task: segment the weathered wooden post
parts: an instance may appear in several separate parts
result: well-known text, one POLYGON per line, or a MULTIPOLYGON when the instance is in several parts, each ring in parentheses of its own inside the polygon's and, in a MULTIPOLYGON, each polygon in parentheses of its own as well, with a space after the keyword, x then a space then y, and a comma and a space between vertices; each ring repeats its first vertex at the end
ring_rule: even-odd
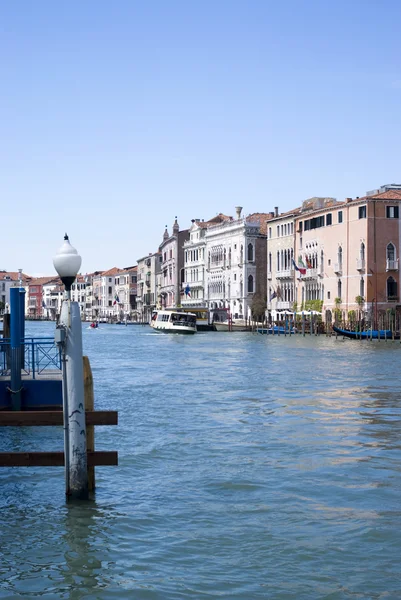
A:
MULTIPOLYGON (((85 411, 94 411, 94 393, 92 372, 88 356, 83 356, 84 389, 85 411)), ((95 442, 94 425, 88 425, 87 428, 86 443, 88 452, 95 452, 95 442)), ((95 469, 92 465, 87 467, 88 479, 88 490, 92 492, 95 488, 95 469)))
POLYGON ((66 490, 66 495, 72 498, 86 499, 88 495, 88 483, 84 387, 82 340, 82 329, 79 304, 71 301, 71 286, 75 279, 81 264, 81 259, 76 250, 72 247, 66 234, 64 238, 64 243, 53 260, 54 266, 65 286, 65 296, 62 306, 58 328, 65 330, 65 339, 63 343, 63 399, 64 425, 67 430, 65 440, 66 490))

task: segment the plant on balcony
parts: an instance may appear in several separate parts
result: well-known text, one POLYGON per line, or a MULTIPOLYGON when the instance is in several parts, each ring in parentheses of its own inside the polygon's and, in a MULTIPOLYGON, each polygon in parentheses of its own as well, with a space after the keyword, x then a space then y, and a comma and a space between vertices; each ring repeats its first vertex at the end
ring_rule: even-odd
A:
POLYGON ((355 302, 358 306, 360 310, 361 310, 365 302, 365 298, 363 296, 359 295, 355 297, 355 302))

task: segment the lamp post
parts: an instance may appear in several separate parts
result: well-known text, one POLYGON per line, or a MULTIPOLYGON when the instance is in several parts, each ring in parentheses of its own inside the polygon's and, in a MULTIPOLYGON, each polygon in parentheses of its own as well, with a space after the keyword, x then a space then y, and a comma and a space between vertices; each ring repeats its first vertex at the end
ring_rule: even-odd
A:
POLYGON ((72 247, 67 234, 65 234, 63 243, 53 260, 53 264, 65 287, 64 299, 61 310, 59 324, 56 330, 56 340, 62 348, 63 370, 63 403, 64 425, 64 444, 66 479, 66 494, 72 498, 88 498, 88 490, 85 409, 84 394, 82 346, 82 329, 79 303, 71 301, 71 287, 81 266, 81 258, 76 249, 72 247))

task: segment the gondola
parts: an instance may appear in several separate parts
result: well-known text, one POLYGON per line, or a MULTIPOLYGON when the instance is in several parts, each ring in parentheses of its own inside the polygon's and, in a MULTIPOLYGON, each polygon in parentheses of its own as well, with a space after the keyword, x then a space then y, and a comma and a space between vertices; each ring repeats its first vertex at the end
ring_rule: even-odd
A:
POLYGON ((376 330, 358 331, 354 331, 340 328, 333 325, 333 331, 338 334, 351 339, 379 339, 384 340, 389 339, 400 339, 400 334, 395 334, 393 338, 393 332, 390 330, 376 330))

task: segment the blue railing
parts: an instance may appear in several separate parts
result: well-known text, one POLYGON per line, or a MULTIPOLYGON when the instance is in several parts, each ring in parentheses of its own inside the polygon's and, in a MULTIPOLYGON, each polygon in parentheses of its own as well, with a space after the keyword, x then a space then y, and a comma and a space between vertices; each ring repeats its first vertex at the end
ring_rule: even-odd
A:
MULTIPOLYGON (((47 371, 61 371, 61 353, 59 348, 52 337, 44 337, 42 338, 26 338, 21 342, 24 357, 22 367, 21 374, 31 375, 33 379, 47 371)), ((6 338, 0 338, 0 376, 8 376, 11 372, 11 348, 10 339, 6 338)))

